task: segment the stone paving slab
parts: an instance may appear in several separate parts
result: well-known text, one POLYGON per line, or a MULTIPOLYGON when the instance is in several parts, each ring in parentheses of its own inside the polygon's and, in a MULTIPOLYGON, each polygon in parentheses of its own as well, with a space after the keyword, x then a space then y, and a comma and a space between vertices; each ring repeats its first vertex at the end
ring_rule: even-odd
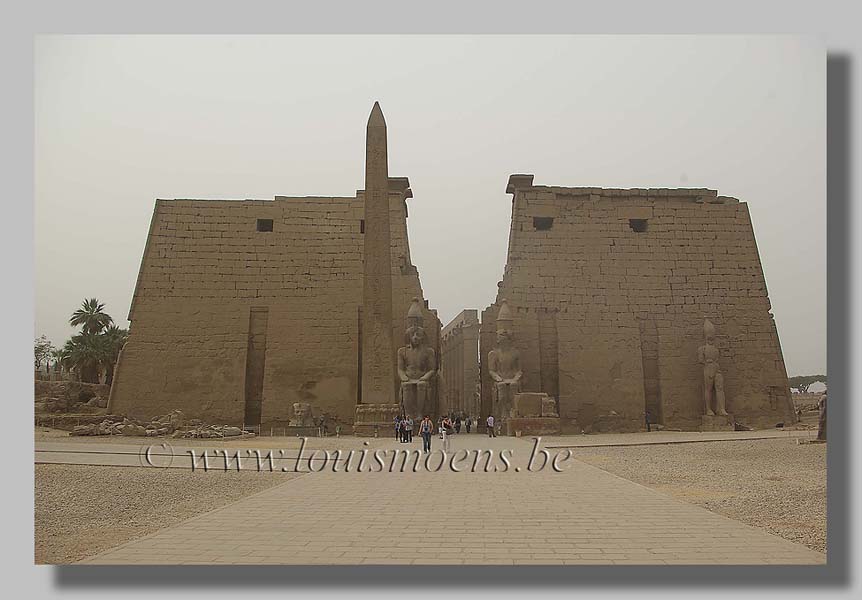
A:
MULTIPOLYGON (((502 473, 503 462, 496 460, 499 472, 415 472, 312 473, 82 561, 87 564, 699 564, 824 564, 827 556, 634 483, 571 458, 564 462, 561 474, 548 469, 538 473, 525 471, 532 442, 522 439, 455 436, 452 452, 476 448, 512 451, 509 468, 502 473)), ((389 442, 390 449, 406 447, 389 442)))

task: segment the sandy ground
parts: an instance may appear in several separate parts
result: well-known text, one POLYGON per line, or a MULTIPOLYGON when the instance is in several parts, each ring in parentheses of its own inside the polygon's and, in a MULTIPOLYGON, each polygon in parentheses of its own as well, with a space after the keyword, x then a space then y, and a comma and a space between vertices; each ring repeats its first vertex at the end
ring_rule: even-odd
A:
POLYGON ((212 471, 208 473, 157 469, 60 465, 35 465, 35 562, 39 564, 70 563, 216 508, 229 504, 243 497, 266 489, 297 476, 289 473, 212 471))
POLYGON ((573 449, 575 457, 612 473, 729 517, 822 552, 826 552, 826 444, 798 444, 792 439, 767 440, 733 441, 671 445, 573 449))

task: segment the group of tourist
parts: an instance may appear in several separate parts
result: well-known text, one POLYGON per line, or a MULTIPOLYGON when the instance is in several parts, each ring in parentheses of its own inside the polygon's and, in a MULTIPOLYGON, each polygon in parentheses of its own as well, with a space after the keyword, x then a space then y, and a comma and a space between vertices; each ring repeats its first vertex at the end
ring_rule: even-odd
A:
MULTIPOLYGON (((402 443, 411 443, 413 439, 414 423, 413 419, 409 417, 396 416, 394 420, 395 436, 402 443)), ((418 430, 423 442, 423 452, 430 452, 431 448, 431 437, 434 431, 434 423, 427 414, 418 424, 418 430)))
POLYGON ((414 422, 412 418, 408 417, 404 418, 400 416, 395 416, 395 431, 396 439, 399 439, 401 443, 411 443, 413 438, 414 422))
MULTIPOLYGON (((451 445, 451 436, 460 433, 463 427, 469 434, 474 428, 478 428, 478 420, 471 416, 462 417, 458 414, 454 418, 450 415, 439 416, 436 426, 428 414, 416 425, 411 417, 401 415, 394 417, 394 428, 395 438, 402 443, 412 443, 414 430, 417 429, 423 441, 423 452, 431 452, 431 438, 436 430, 442 442, 442 448, 445 452, 449 452, 451 445)), ((493 416, 489 415, 485 422, 486 427, 489 437, 496 437, 496 424, 493 416)))

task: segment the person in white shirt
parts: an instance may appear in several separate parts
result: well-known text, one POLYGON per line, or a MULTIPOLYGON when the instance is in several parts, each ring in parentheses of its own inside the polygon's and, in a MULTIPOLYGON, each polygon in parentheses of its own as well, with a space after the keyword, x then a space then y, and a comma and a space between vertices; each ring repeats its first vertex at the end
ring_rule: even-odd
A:
POLYGON ((442 438, 443 440, 442 445, 443 451, 448 453, 450 451, 451 437, 453 430, 453 425, 451 420, 448 416, 444 418, 441 427, 442 438))
POLYGON ((494 416, 489 414, 488 419, 487 417, 486 424, 489 437, 496 437, 495 424, 494 416))

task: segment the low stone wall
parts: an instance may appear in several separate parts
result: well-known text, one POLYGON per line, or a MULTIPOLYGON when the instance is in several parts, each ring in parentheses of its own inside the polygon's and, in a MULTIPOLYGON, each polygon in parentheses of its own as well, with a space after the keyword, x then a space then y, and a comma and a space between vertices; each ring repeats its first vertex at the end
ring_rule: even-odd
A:
POLYGON ((36 400, 43 400, 50 397, 61 397, 69 395, 77 398, 82 392, 87 396, 84 400, 97 396, 107 398, 110 391, 110 386, 103 384, 95 384, 83 383, 75 381, 35 381, 35 387, 34 391, 36 400))
POLYGON ((42 381, 36 380, 34 386, 35 413, 62 413, 74 411, 79 412, 91 412, 91 409, 98 410, 106 408, 111 386, 100 384, 91 384, 72 381, 42 381))

